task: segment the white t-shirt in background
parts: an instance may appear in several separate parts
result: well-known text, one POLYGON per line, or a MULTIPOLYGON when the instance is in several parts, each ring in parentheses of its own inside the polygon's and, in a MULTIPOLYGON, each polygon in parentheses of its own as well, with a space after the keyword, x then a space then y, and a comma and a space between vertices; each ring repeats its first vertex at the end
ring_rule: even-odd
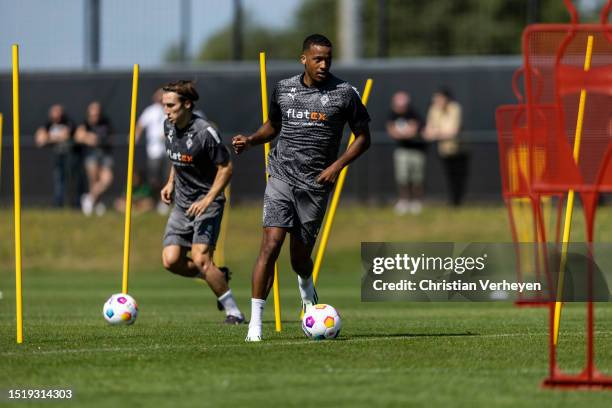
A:
POLYGON ((138 120, 138 124, 145 130, 147 155, 149 159, 159 159, 165 156, 164 124, 165 116, 162 105, 157 103, 149 106, 144 110, 138 120))

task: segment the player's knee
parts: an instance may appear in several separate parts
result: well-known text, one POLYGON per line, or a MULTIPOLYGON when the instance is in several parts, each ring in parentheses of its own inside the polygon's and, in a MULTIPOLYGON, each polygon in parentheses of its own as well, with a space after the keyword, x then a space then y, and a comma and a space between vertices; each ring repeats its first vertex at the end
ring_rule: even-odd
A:
POLYGON ((274 236, 266 236, 262 244, 261 251, 261 255, 265 258, 270 258, 278 255, 280 251, 283 241, 282 239, 274 236))
POLYGON ((168 251, 164 251, 162 254, 162 263, 165 269, 176 274, 181 264, 180 254, 176 254, 172 252, 168 251))
POLYGON ((259 254, 260 259, 267 263, 274 262, 275 262, 278 257, 280 250, 281 249, 277 246, 272 244, 266 244, 268 245, 263 245, 261 249, 260 256, 259 254))
POLYGON ((200 271, 205 275, 212 265, 212 258, 206 253, 202 254, 194 254, 193 257, 193 261, 200 271))

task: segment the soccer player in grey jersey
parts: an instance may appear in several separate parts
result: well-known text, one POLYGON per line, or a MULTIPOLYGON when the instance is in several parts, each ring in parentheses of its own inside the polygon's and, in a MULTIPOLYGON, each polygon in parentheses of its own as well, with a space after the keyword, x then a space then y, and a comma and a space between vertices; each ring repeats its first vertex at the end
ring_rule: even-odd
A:
POLYGON ((173 164, 167 184, 161 191, 161 200, 168 205, 174 197, 175 204, 169 217, 164 236, 162 258, 164 267, 171 272, 186 277, 197 277, 206 281, 216 296, 226 312, 225 324, 238 324, 244 322, 244 316, 238 308, 224 275, 213 262, 213 255, 220 228, 225 200, 223 192, 231 177, 232 167, 227 148, 223 145, 216 131, 207 121, 192 113, 194 102, 200 98, 191 81, 179 81, 166 85, 163 89, 162 104, 167 118, 164 123, 165 142, 167 154, 173 164))
POLYGON ((260 251, 253 271, 252 282, 251 317, 246 341, 260 341, 262 337, 262 317, 263 309, 274 279, 274 266, 287 232, 290 232, 290 255, 292 267, 298 276, 298 284, 304 309, 318 302, 312 279, 313 264, 311 255, 325 211, 329 194, 341 170, 367 150, 370 144, 369 116, 356 90, 346 82, 334 76, 329 72, 332 60, 332 43, 322 35, 314 34, 304 40, 301 61, 305 68, 304 73, 279 82, 273 91, 268 121, 250 136, 236 135, 232 141, 235 152, 239 154, 250 147, 268 142, 278 136, 278 142, 269 155, 269 177, 264 196, 263 221, 263 236, 260 251), (347 122, 356 137, 354 143, 338 158, 338 154, 344 126, 347 122))

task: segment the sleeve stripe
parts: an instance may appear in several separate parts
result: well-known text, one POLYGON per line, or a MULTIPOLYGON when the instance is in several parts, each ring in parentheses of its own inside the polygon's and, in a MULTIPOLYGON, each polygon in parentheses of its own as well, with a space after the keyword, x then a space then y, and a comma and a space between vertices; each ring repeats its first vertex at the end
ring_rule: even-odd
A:
POLYGON ((221 141, 215 129, 208 125, 207 130, 213 137, 217 143, 221 143, 221 141))

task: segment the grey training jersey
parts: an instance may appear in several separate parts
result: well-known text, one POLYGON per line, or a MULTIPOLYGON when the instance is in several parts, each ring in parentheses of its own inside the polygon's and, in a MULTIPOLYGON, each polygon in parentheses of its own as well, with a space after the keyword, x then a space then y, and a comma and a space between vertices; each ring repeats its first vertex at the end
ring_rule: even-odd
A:
MULTIPOLYGON (((193 115, 191 120, 184 129, 179 129, 167 120, 164 121, 165 144, 167 154, 170 159, 175 170, 175 204, 186 209, 194 202, 206 195, 209 191, 216 176, 218 164, 224 164, 229 162, 229 153, 227 149, 222 143, 217 131, 206 121, 199 116, 193 115)), ((225 198, 222 193, 214 200, 223 202, 225 198)))
POLYGON ((283 123, 277 143, 269 155, 269 174, 273 177, 278 178, 298 188, 314 191, 327 192, 330 187, 319 184, 316 180, 320 173, 337 159, 344 126, 347 122, 354 133, 366 128, 370 118, 356 90, 348 83, 332 75, 319 87, 307 87, 303 82, 303 74, 279 81, 272 94, 269 116, 270 122, 283 123))

